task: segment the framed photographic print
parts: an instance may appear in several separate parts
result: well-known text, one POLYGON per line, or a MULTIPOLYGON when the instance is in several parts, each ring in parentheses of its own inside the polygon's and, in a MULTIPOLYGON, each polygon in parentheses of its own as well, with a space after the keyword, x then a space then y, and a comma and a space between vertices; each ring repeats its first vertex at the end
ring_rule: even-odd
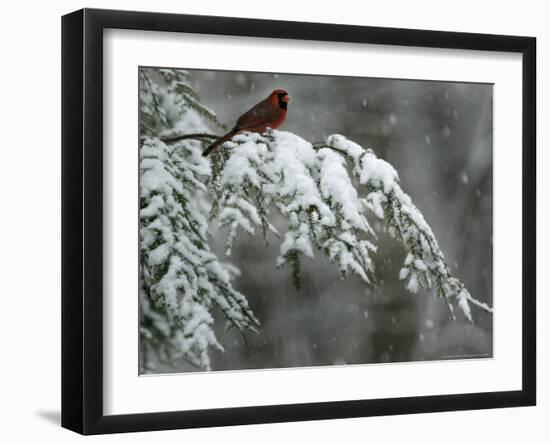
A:
POLYGON ((534 405, 536 400, 535 283, 536 232, 535 201, 535 75, 536 43, 535 38, 216 17, 84 9, 62 19, 62 221, 62 426, 84 434, 91 434, 534 405))

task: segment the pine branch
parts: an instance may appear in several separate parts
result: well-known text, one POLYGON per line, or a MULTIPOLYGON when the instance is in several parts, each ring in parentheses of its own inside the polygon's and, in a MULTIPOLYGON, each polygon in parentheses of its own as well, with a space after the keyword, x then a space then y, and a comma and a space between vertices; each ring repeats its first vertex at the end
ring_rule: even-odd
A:
POLYGON ((197 94, 188 82, 189 76, 181 71, 169 69, 158 70, 146 68, 140 71, 140 315, 140 347, 144 354, 140 357, 144 368, 151 371, 155 360, 171 366, 182 360, 202 369, 210 369, 209 349, 224 350, 213 331, 214 319, 210 312, 216 306, 230 323, 242 333, 258 330, 259 324, 243 294, 233 288, 232 281, 239 272, 235 267, 222 263, 210 249, 207 234, 208 225, 207 184, 212 173, 208 160, 201 156, 203 141, 218 138, 208 132, 208 126, 202 123, 201 117, 217 122, 215 114, 200 105, 197 94), (160 138, 156 134, 178 131, 171 125, 177 120, 184 122, 190 134, 160 138))
POLYGON ((432 290, 445 301, 450 317, 454 319, 453 304, 459 305, 468 320, 472 321, 469 303, 487 312, 493 312, 486 304, 473 298, 461 282, 452 275, 431 229, 400 185, 397 173, 389 163, 377 158, 373 152, 337 135, 329 137, 326 142, 313 145, 290 133, 272 131, 268 135, 242 134, 233 139, 231 149, 225 151, 222 164, 216 163, 216 182, 211 184, 214 195, 216 215, 223 214, 223 225, 229 226, 228 243, 232 246, 237 234, 237 227, 253 235, 253 226, 262 227, 266 217, 258 217, 264 208, 275 207, 289 221, 276 266, 287 264, 291 267, 293 284, 299 286, 299 261, 301 254, 314 259, 314 249, 319 250, 338 265, 342 278, 353 272, 367 284, 372 284, 374 271, 373 256, 377 250, 375 243, 377 238, 366 217, 367 211, 384 222, 390 235, 402 243, 408 254, 399 276, 409 291, 416 293, 419 286, 432 290), (348 173, 348 165, 352 165, 352 172, 362 186, 361 196, 352 183, 348 173), (238 210, 239 206, 246 207, 248 211, 238 210))

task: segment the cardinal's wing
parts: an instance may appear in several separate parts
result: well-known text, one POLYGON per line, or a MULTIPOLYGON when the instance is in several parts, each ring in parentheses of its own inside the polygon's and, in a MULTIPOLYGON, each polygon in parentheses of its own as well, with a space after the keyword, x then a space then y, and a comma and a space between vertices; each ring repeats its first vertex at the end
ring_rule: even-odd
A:
POLYGON ((259 126, 267 124, 275 120, 277 116, 276 109, 268 100, 264 100, 239 117, 235 126, 235 129, 242 130, 252 129, 259 126))

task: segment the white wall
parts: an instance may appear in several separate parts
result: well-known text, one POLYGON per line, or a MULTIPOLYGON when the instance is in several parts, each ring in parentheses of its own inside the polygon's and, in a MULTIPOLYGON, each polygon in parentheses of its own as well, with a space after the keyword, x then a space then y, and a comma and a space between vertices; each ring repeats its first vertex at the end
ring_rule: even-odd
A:
MULTIPOLYGON (((474 32, 530 35, 538 37, 538 65, 539 191, 547 202, 539 209, 539 226, 549 222, 548 178, 542 177, 543 162, 548 171, 548 155, 542 154, 542 138, 547 132, 543 124, 550 119, 550 97, 541 80, 549 76, 550 34, 544 2, 527 0, 508 6, 496 1, 486 2, 463 0, 459 2, 415 1, 370 2, 347 0, 332 2, 281 0, 276 2, 233 0, 203 0, 199 2, 126 0, 72 2, 59 0, 48 2, 7 1, 2 7, 0 89, 0 120, 2 128, 0 142, 0 228, 0 273, 1 277, 0 350, 0 435, 3 441, 71 441, 83 438, 59 427, 60 391, 60 16, 82 6, 281 19, 474 32)), ((544 375, 550 368, 548 345, 550 328, 539 313, 539 405, 530 408, 374 418, 121 435, 96 438, 94 442, 117 439, 129 441, 230 441, 253 442, 332 441, 345 438, 393 441, 458 442, 466 439, 504 441, 518 440, 543 441, 549 437, 550 389, 544 375)), ((539 274, 549 265, 548 237, 539 235, 539 274)), ((540 294, 549 292, 549 283, 539 280, 539 312, 543 312, 550 305, 540 294)))

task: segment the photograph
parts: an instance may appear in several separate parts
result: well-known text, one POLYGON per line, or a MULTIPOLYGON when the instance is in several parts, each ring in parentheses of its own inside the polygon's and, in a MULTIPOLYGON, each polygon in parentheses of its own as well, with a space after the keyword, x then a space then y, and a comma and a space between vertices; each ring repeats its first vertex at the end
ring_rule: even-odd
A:
POLYGON ((139 66, 139 294, 139 375, 212 371, 289 368, 493 358, 493 84, 481 83, 211 70, 139 66))
POLYGON ((543 2, 455 4, 453 9, 434 0, 382 2, 212 1, 205 2, 90 1, 6 2, 2 32, 3 137, 2 204, 3 295, 1 403, 3 414, 0 442, 28 442, 159 443, 330 443, 358 436, 385 443, 456 443, 537 441, 527 435, 549 435, 550 383, 540 383, 550 366, 550 328, 540 304, 550 287, 543 270, 550 265, 550 178, 550 158, 540 140, 550 141, 550 87, 540 88, 550 71, 550 32, 543 2))

